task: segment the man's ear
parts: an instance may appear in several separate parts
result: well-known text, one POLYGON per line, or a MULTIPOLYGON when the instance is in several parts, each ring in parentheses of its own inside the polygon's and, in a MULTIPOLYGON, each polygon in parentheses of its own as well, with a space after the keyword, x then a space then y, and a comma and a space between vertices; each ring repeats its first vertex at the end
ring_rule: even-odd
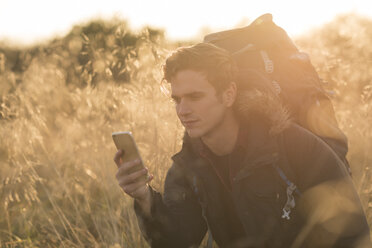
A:
POLYGON ((225 90, 223 93, 223 102, 226 106, 227 107, 231 107, 234 103, 236 98, 237 92, 237 87, 236 83, 232 81, 229 85, 225 90))

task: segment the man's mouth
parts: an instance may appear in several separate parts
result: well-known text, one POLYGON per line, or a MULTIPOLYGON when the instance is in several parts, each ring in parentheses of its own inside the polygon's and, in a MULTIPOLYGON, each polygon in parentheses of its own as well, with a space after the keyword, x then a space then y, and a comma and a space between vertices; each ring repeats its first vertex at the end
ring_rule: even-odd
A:
POLYGON ((182 121, 183 125, 186 127, 190 127, 195 124, 198 120, 188 120, 186 121, 182 121))

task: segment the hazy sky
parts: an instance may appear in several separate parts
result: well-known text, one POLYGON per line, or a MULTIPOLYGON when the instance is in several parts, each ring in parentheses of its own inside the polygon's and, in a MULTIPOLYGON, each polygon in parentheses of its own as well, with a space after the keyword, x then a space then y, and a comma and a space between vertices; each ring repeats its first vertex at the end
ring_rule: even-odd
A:
POLYGON ((290 35, 295 35, 303 33, 312 28, 330 21, 338 14, 353 12, 372 18, 372 0, 264 0, 248 1, 228 0, 224 1, 212 0, 191 0, 185 1, 169 0, 103 0, 99 1, 73 0, 0 0, 0 40, 16 40, 25 44, 48 38, 54 35, 63 35, 68 32, 72 25, 80 23, 96 17, 110 18, 116 16, 128 20, 131 27, 138 28, 147 25, 165 29, 167 37, 173 39, 191 38, 199 33, 201 28, 208 27, 216 31, 228 28, 232 28, 244 22, 251 21, 260 15, 269 12, 273 14, 275 22, 287 30, 290 35))

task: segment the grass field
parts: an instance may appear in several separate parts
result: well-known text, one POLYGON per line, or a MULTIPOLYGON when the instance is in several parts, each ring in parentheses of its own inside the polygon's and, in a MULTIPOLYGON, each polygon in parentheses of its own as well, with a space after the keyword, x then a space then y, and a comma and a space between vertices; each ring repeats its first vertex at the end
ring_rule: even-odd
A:
MULTIPOLYGON (((171 163, 170 156, 180 149, 183 130, 176 116, 171 102, 160 86, 161 74, 161 65, 169 51, 179 45, 188 43, 170 44, 165 41, 162 32, 148 28, 133 32, 117 19, 110 22, 99 21, 74 27, 68 35, 30 48, 13 48, 6 44, 0 46, 0 247, 147 247, 139 232, 132 206, 132 200, 122 193, 115 179, 116 167, 113 161, 115 150, 111 137, 111 131, 132 130, 146 164, 155 177, 151 185, 161 191, 165 174, 171 163)), ((332 97, 340 127, 348 135, 350 150, 348 156, 352 168, 354 182, 359 192, 370 224, 372 224, 371 172, 372 154, 372 73, 370 69, 372 65, 372 21, 353 15, 348 15, 340 18, 307 36, 295 38, 296 44, 303 50, 308 53, 322 78, 329 83, 327 87, 335 92, 332 97)))

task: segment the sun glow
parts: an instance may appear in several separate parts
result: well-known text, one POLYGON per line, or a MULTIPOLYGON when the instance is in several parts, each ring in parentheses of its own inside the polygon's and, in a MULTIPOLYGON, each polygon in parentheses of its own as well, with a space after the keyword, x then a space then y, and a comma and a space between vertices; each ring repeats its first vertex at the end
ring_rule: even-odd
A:
POLYGON ((253 2, 236 0, 226 1, 204 1, 190 0, 185 4, 178 1, 161 0, 157 1, 144 0, 140 1, 119 0, 91 1, 80 0, 52 1, 37 0, 33 1, 17 0, 6 0, 0 2, 0 40, 7 39, 16 40, 22 43, 29 43, 56 35, 62 35, 69 31, 71 26, 96 17, 109 18, 116 16, 127 20, 133 28, 139 28, 145 25, 164 29, 169 39, 187 39, 194 38, 206 31, 217 31, 245 25, 257 17, 265 13, 272 13, 276 23, 286 29, 291 36, 301 34, 312 28, 330 21, 337 15, 341 13, 355 12, 359 14, 372 16, 372 1, 323 1, 319 0, 309 1, 295 1, 285 0, 281 1, 267 0, 253 2))

